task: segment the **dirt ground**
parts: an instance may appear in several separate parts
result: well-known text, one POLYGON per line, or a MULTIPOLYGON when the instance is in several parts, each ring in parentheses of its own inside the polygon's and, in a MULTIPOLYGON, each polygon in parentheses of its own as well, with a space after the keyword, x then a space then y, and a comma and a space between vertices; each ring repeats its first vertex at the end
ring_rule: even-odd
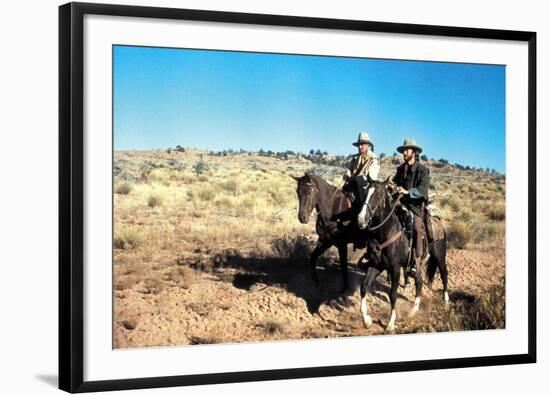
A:
MULTIPOLYGON (((371 328, 364 329, 359 310, 359 285, 364 273, 354 265, 350 265, 350 280, 353 291, 344 297, 340 296, 341 277, 337 262, 328 262, 327 266, 318 268, 323 283, 318 290, 310 282, 308 264, 298 265, 268 260, 228 257, 227 261, 211 272, 191 268, 186 274, 193 280, 184 284, 171 280, 166 269, 161 290, 148 288, 147 284, 139 283, 131 288, 116 292, 115 324, 114 328, 115 348, 125 348, 195 344, 247 342, 274 340, 373 335, 384 334, 384 328, 389 318, 388 288, 384 274, 379 277, 375 293, 369 296, 369 310, 375 321, 371 328)), ((487 280, 504 271, 504 259, 497 251, 451 250, 448 254, 450 303, 473 302, 487 286, 487 280)), ((443 308, 442 284, 437 275, 432 292, 425 286, 420 312, 413 318, 406 318, 414 300, 414 291, 400 287, 397 308, 397 333, 411 333, 434 331, 431 310, 443 308)))

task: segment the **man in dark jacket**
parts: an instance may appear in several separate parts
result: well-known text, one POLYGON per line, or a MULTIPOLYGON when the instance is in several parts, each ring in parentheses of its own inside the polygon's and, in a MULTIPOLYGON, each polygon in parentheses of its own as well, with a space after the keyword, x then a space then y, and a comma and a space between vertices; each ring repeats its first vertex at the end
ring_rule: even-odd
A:
POLYGON ((428 204, 429 174, 429 169, 419 162, 418 155, 422 152, 422 148, 413 140, 406 139, 403 144, 397 148, 397 151, 403 154, 404 162, 398 167, 395 175, 392 180, 392 184, 396 186, 396 190, 402 194, 401 202, 412 215, 413 227, 413 247, 415 251, 415 258, 413 263, 410 268, 411 274, 415 272, 418 264, 427 262, 429 255, 427 249, 426 235, 424 229, 424 208, 428 204))

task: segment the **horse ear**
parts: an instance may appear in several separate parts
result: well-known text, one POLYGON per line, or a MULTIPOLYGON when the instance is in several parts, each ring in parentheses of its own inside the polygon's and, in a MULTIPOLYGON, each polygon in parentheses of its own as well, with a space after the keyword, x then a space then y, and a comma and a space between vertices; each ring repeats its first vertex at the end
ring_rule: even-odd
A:
POLYGON ((291 176, 295 181, 299 182, 300 178, 301 177, 297 177, 292 175, 291 176))

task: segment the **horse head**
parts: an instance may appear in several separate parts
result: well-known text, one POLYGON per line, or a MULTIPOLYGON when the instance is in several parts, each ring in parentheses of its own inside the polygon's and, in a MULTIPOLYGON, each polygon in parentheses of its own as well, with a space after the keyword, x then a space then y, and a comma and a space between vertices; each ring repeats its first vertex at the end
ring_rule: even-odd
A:
POLYGON ((299 202, 298 218, 301 223, 307 224, 314 208, 317 204, 317 199, 318 189, 313 179, 310 175, 306 173, 303 177, 299 177, 291 176, 297 183, 297 188, 296 190, 299 202))
POLYGON ((367 210, 365 218, 365 223, 369 226, 373 219, 373 218, 378 217, 383 214, 384 209, 388 206, 387 203, 389 196, 388 188, 390 184, 389 181, 389 176, 386 180, 382 181, 378 181, 370 180, 367 187, 367 196, 365 202, 367 206, 367 210))

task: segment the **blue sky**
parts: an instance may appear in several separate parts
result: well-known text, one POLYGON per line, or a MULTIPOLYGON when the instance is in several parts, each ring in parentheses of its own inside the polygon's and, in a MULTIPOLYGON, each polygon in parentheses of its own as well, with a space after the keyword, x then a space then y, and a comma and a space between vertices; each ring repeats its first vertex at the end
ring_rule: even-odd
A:
POLYGON ((485 65, 271 54, 118 46, 114 50, 114 149, 119 150, 167 148, 178 145, 212 150, 235 149, 310 152, 312 148, 340 155, 355 153, 356 149, 351 145, 360 131, 368 131, 378 153, 392 154, 405 138, 415 138, 428 157, 479 167, 490 167, 504 173, 505 165, 505 66, 485 65))

